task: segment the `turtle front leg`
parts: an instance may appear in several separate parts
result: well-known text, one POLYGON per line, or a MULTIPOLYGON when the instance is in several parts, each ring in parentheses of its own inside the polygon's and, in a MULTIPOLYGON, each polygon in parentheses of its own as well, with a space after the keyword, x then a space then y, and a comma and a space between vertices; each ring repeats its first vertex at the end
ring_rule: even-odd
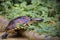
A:
POLYGON ((8 35, 7 31, 6 33, 5 31, 4 33, 1 37, 2 39, 6 39, 8 35))

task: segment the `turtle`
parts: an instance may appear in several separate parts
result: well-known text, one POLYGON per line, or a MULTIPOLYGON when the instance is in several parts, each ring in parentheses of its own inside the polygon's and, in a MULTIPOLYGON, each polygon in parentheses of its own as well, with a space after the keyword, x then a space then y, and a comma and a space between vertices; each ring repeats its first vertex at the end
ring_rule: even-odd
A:
POLYGON ((1 37, 2 39, 6 39, 9 33, 13 31, 13 32, 20 33, 18 32, 22 33, 27 30, 26 29, 25 27, 25 29, 20 27, 17 27, 16 23, 17 24, 21 25, 19 24, 21 24, 26 27, 27 24, 30 23, 32 24, 33 23, 37 21, 43 21, 43 19, 41 18, 33 18, 31 19, 30 17, 26 16, 19 16, 19 17, 12 19, 8 24, 5 29, 5 31, 1 37))

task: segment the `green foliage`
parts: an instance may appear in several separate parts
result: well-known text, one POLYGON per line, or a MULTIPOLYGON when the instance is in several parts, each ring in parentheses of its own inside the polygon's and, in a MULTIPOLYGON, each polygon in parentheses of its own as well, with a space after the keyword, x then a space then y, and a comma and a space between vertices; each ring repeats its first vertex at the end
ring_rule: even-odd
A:
MULTIPOLYGON (((0 15, 2 15, 10 20, 19 16, 30 16, 31 18, 40 17, 38 18, 43 18, 44 20, 44 21, 40 23, 41 22, 35 23, 37 24, 30 25, 30 27, 34 27, 36 32, 40 33, 41 34, 46 34, 54 36, 57 35, 57 31, 60 32, 58 30, 59 26, 56 25, 52 23, 52 25, 48 23, 50 23, 50 21, 53 21, 57 24, 58 21, 59 22, 57 19, 58 19, 55 15, 59 14, 58 13, 57 9, 58 10, 56 7, 56 3, 57 5, 56 0, 3 0, 5 1, 0 1, 1 2, 0 5, 0 15), (56 21, 57 21, 56 23, 55 21, 56 21), (57 28, 57 27, 58 27, 58 28, 57 28)), ((58 24, 59 24, 60 23, 58 23, 58 24)))

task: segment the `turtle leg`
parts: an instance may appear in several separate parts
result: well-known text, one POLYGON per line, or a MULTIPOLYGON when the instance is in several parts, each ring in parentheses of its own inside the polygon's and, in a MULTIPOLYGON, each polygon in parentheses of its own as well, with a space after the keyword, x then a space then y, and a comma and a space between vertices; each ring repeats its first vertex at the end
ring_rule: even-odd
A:
POLYGON ((5 31, 4 33, 1 37, 2 39, 6 39, 8 35, 7 31, 6 33, 5 31))
POLYGON ((18 31, 20 30, 14 30, 17 32, 16 35, 18 37, 22 37, 22 32, 18 31))

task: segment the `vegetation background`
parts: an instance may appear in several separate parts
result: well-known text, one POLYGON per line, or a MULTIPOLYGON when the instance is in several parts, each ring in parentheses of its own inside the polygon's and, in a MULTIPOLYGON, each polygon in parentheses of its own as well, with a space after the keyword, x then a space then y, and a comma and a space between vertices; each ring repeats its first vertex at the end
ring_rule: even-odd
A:
POLYGON ((38 18, 43 18, 44 20, 44 21, 39 23, 39 22, 29 26, 31 27, 29 28, 35 28, 35 30, 34 31, 40 34, 44 34, 54 36, 60 36, 60 5, 59 0, 0 0, 0 15, 4 16, 6 18, 10 21, 10 20, 15 18, 19 16, 30 16, 31 18, 40 17, 38 18))

